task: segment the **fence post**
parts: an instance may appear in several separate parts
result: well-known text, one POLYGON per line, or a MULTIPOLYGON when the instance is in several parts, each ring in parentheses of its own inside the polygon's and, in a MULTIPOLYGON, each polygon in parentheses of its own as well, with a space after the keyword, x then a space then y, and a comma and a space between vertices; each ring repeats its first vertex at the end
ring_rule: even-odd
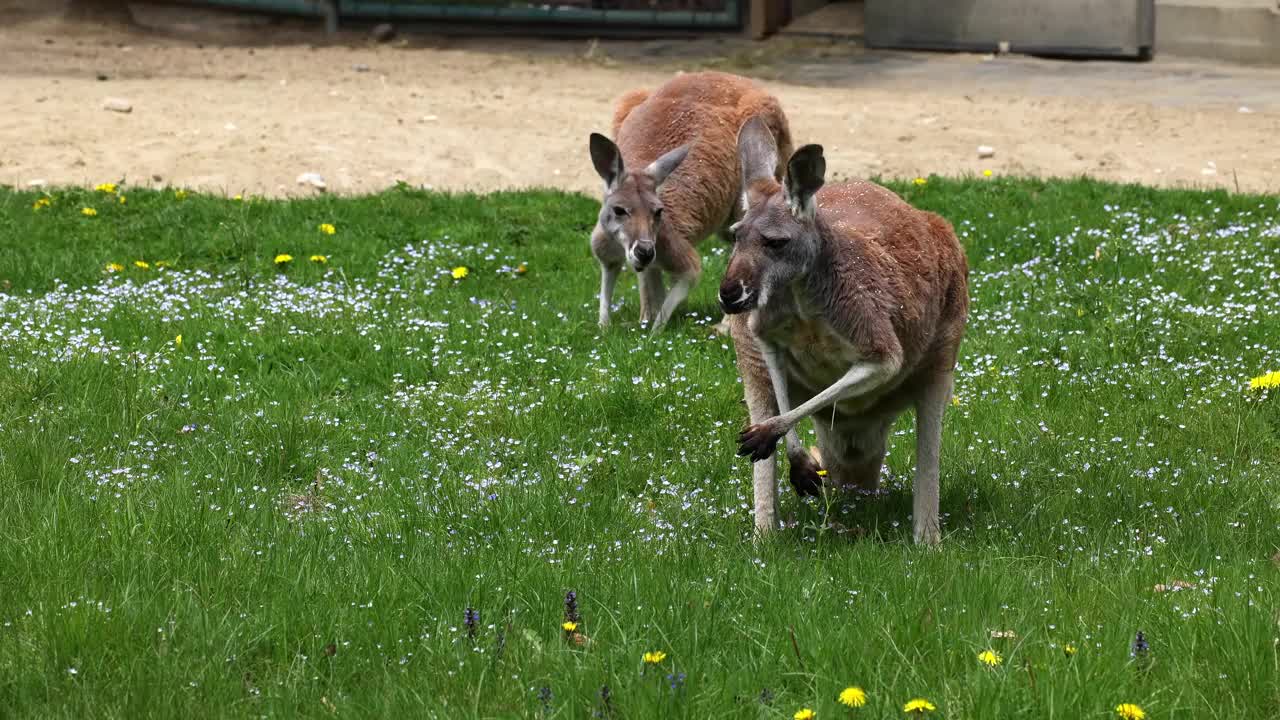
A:
POLYGON ((326 34, 332 35, 337 33, 339 24, 339 13, 338 0, 311 0, 312 4, 316 6, 324 18, 326 34))

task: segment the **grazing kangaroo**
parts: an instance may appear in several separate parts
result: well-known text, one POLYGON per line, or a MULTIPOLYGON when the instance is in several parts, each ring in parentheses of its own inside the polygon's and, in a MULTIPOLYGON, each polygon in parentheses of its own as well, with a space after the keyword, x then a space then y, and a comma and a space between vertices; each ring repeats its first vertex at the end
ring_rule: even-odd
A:
POLYGON ((753 118, 743 126, 738 141, 747 211, 733 229, 736 242, 718 295, 730 325, 752 424, 739 436, 739 454, 753 458, 755 530, 764 534, 776 528, 776 464, 772 457, 778 439, 785 437, 791 482, 801 494, 818 494, 825 474, 833 486, 876 490, 890 429, 897 416, 910 405, 916 409, 917 461, 912 505, 915 542, 933 544, 939 542, 939 459, 943 413, 951 396, 954 366, 968 315, 967 260, 950 224, 935 214, 915 209, 891 191, 870 182, 850 182, 824 186, 825 161, 820 145, 803 146, 789 159, 784 184, 774 180, 779 148, 768 128, 753 118), (814 417, 818 448, 812 455, 803 447, 794 427, 810 414, 814 417))
MULTIPOLYGON (((590 153, 595 168, 605 184, 602 206, 590 242, 602 272, 598 322, 607 327, 616 280, 624 264, 639 275, 641 321, 652 323, 652 332, 657 333, 699 280, 702 262, 695 245, 713 232, 722 231, 743 212, 737 201, 741 194, 736 138, 743 121, 757 114, 774 144, 789 153, 791 145, 788 123, 776 99, 746 79, 717 71, 679 75, 654 91, 634 90, 620 98, 612 123, 616 143, 595 132, 590 137, 590 153), (674 278, 669 292, 664 287, 663 272, 674 278)), ((771 169, 772 177, 781 177, 781 166, 771 169)))

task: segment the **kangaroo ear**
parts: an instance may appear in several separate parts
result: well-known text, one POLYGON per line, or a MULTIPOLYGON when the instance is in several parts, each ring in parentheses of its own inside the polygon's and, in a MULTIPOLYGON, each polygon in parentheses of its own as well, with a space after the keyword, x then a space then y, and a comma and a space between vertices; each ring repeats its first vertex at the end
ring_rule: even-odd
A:
POLYGON ((590 152, 593 164, 597 172, 604 181, 607 189, 614 187, 623 175, 624 169, 621 153, 615 143, 603 135, 593 132, 590 136, 590 152))
POLYGON ((760 200, 758 191, 753 191, 753 186, 762 180, 774 181, 778 162, 778 151, 775 139, 761 116, 753 116, 744 123, 739 132, 737 141, 745 206, 760 200))
POLYGON ((816 211, 815 194, 824 185, 825 167, 825 160, 822 146, 811 144, 800 148, 792 156, 788 164, 785 187, 788 204, 793 214, 798 218, 813 220, 816 211))
POLYGON ((690 149, 690 145, 684 145, 666 153, 655 160, 647 167, 645 172, 660 186, 667 178, 686 158, 690 149))

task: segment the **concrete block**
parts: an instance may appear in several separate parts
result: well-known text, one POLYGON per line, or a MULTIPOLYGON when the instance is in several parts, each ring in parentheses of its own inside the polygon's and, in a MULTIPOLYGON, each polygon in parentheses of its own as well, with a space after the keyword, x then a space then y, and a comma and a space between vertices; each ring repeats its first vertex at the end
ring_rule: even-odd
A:
POLYGON ((1091 57, 1146 57, 1154 43, 1154 0, 866 0, 867 44, 873 47, 884 47, 991 52, 1007 48, 1010 52, 1091 57))
POLYGON ((1275 0, 1158 0, 1156 7, 1157 17, 1155 32, 1156 49, 1158 53, 1256 64, 1280 64, 1280 3, 1275 0))

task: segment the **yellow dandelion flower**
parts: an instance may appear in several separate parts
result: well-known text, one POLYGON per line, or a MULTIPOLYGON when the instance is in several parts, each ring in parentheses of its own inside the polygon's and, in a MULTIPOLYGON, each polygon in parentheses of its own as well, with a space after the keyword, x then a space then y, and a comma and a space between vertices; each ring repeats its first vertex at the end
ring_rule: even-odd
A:
POLYGON ((953 395, 950 402, 952 406, 958 407, 962 404, 958 396, 953 395))
POLYGON ((285 265, 293 261, 293 255, 282 253, 275 256, 274 263, 278 266, 285 265))
POLYGON ((657 664, 662 662, 667 657, 667 653, 660 650, 643 653, 643 661, 647 664, 657 664))
POLYGON ((309 260, 314 263, 321 264, 326 264, 328 260, 327 256, 318 254, 310 256, 309 260))
POLYGON ((1123 703, 1116 706, 1115 710, 1118 716, 1124 720, 1144 720, 1146 713, 1140 706, 1130 703, 1123 703))
POLYGON ((243 201, 244 197, 240 194, 238 194, 232 197, 233 201, 237 201, 238 202, 243 201))
POLYGON ((1259 390, 1280 388, 1280 371, 1273 371, 1251 379, 1249 384, 1250 390, 1259 390))
POLYGON ((140 269, 145 270, 150 269, 151 265, 144 260, 139 259, 134 261, 134 266, 140 269))
POLYGON ((525 274, 527 271, 527 267, 523 262, 516 267, 515 272, 518 274, 525 274))
POLYGON ((118 197, 118 202, 121 204, 126 204, 127 202, 127 197, 123 194, 118 197))
POLYGON ((816 474, 821 477, 825 477, 829 474, 827 469, 820 469, 816 471, 816 474))
POLYGON ((165 260, 159 260, 154 263, 156 268, 168 268, 172 266, 172 262, 165 260))
POLYGON ((95 186, 96 191, 108 194, 114 194, 117 190, 117 185, 114 183, 102 183, 95 186))
POLYGON ((922 177, 916 177, 912 182, 917 186, 923 186, 927 184, 927 179, 922 177))
POLYGON ((1074 656, 1077 652, 1077 647, 1072 643, 1066 643, 1063 647, 1064 654, 1068 657, 1074 656))
POLYGON ((578 623, 570 621, 565 621, 561 626, 563 630, 567 633, 575 632, 578 628, 578 623))
POLYGON ((993 173, 993 171, 989 169, 985 169, 981 172, 984 177, 992 177, 993 173))
POLYGON ((40 197, 33 204, 33 210, 38 211, 42 209, 50 207, 52 203, 51 198, 47 197, 40 197))
POLYGON ((468 276, 470 270, 465 266, 459 266, 452 269, 451 273, 453 278, 459 280, 468 276))
POLYGON ((125 269, 123 265, 115 262, 113 262, 106 264, 105 271, 109 273, 120 272, 125 269))
POLYGON ((909 700, 903 707, 903 713, 914 713, 921 715, 927 712, 932 712, 936 710, 936 706, 926 699, 920 698, 909 700))
POLYGON ((999 666, 1003 661, 1003 657, 991 649, 987 649, 978 654, 978 660, 985 665, 989 667, 994 667, 999 666))
POLYGON ((176 200, 185 200, 188 196, 188 192, 182 189, 174 190, 174 196, 176 200))
POLYGON ((89 207, 85 207, 81 209, 81 214, 87 217, 94 217, 98 214, 96 209, 89 207))
POLYGON ((803 708, 795 712, 793 716, 794 720, 814 720, 816 717, 816 713, 811 709, 807 708, 803 708))
POLYGON ((319 231, 324 234, 329 235, 333 235, 336 233, 336 229, 334 225, 330 223, 321 223, 318 227, 319 231))
POLYGON ((183 339, 181 334, 177 334, 175 338, 174 343, 177 348, 181 348, 183 339))
POLYGON ((838 697, 838 701, 845 706, 853 708, 862 707, 866 704, 867 698, 866 694, 862 688, 855 686, 851 686, 842 691, 838 697))

